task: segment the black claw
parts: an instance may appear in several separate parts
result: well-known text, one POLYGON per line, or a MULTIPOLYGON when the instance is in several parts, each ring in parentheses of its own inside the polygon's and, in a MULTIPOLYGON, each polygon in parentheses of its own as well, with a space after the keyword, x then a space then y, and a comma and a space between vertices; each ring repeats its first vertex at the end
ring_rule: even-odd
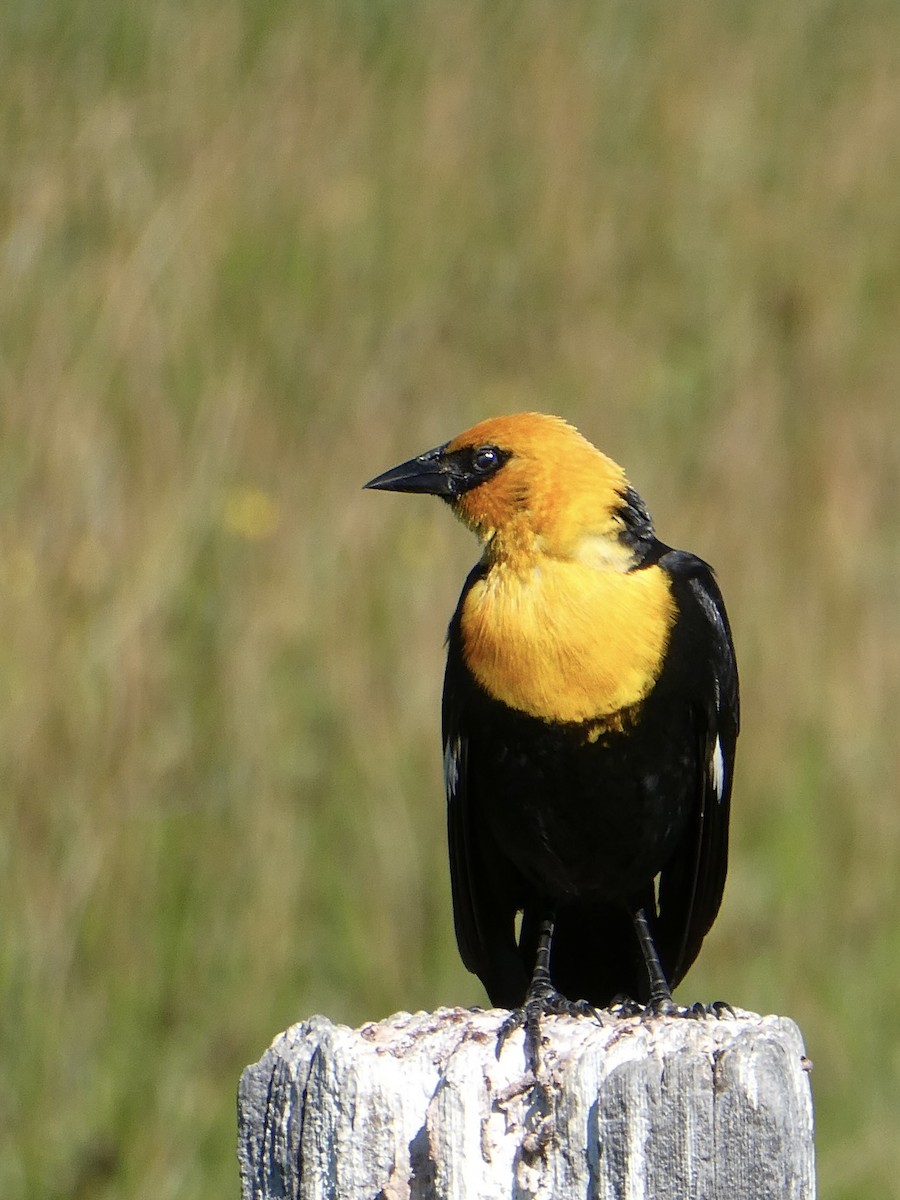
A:
POLYGON ((509 1015, 502 1023, 497 1037, 496 1054, 499 1059, 507 1039, 519 1028, 524 1028, 526 1060, 533 1073, 537 1074, 540 1063, 540 1047, 541 1043, 540 1020, 543 1016, 564 1015, 580 1018, 591 1017, 602 1023, 600 1015, 594 1006, 585 1000, 571 1001, 550 986, 543 985, 530 989, 523 1006, 510 1011, 509 1015))
POLYGON ((602 1025, 602 1017, 600 1011, 592 1004, 588 1001, 584 999, 568 1003, 570 1003, 569 1015, 581 1018, 584 1017, 593 1019, 602 1025))
POLYGON ((643 1021, 661 1017, 675 1017, 699 1020, 711 1017, 717 1019, 735 1018, 736 1015, 731 1005, 723 1001, 717 1001, 707 1004, 696 1002, 689 1006, 680 1006, 670 997, 661 997, 644 1005, 626 996, 618 995, 609 1004, 609 1011, 618 1019, 638 1017, 643 1021))
POLYGON ((671 1015, 678 1015, 694 1019, 705 1019, 709 1017, 717 1019, 734 1018, 736 1015, 731 1005, 723 1001, 715 1001, 710 1003, 696 1002, 687 1008, 679 1009, 671 1015))
POLYGON ((632 998, 623 994, 618 994, 612 1000, 609 1005, 609 1010, 617 1019, 625 1019, 641 1015, 644 1011, 644 1007, 632 998))
POLYGON ((533 1001, 526 1001, 525 1006, 511 1010, 508 1016, 501 1025, 498 1034, 495 1053, 498 1060, 509 1037, 521 1028, 525 1031, 525 1051, 526 1063, 536 1075, 539 1064, 540 1030, 539 1025, 540 1010, 536 1009, 533 1001))
POLYGON ((525 1013, 523 1008, 511 1009, 508 1016, 503 1021, 498 1031, 496 1047, 496 1057, 499 1059, 506 1042, 517 1029, 523 1027, 525 1022, 525 1013))

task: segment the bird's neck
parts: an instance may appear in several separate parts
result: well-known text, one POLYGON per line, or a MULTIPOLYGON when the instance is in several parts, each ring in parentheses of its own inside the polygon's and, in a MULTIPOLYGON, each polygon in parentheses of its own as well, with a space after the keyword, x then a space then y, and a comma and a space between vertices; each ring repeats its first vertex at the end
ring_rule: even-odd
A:
POLYGON ((578 533, 570 529, 550 528, 536 529, 529 520, 508 522, 502 529, 492 530, 485 539, 484 558, 489 567, 514 574, 526 579, 548 560, 563 563, 573 563, 603 571, 627 572, 636 565, 634 550, 619 538, 607 532, 578 533))

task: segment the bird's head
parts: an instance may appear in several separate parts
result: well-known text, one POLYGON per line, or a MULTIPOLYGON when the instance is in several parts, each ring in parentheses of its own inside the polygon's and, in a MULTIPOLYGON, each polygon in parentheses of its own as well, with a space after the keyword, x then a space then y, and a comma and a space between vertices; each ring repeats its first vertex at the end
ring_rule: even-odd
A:
POLYGON ((443 498, 486 545, 491 559, 528 559, 540 554, 563 558, 577 558, 626 567, 631 558, 630 538, 653 533, 646 511, 628 483, 623 469, 587 441, 576 429, 558 417, 532 412, 487 419, 447 442, 376 477, 364 486, 374 489, 435 494, 443 498))

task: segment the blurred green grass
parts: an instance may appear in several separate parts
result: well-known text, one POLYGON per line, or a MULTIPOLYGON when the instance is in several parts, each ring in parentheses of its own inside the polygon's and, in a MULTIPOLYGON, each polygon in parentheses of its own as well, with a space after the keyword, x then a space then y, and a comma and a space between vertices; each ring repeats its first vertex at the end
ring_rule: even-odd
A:
POLYGON ((476 546, 436 505, 361 494, 365 478, 492 413, 532 407, 562 413, 628 468, 667 541, 699 551, 717 566, 735 626, 746 703, 730 876, 723 913, 683 993, 791 1015, 801 1022, 813 1060, 823 1200, 887 1200, 900 1172, 900 806, 898 802, 900 377, 900 8, 885 2, 573 4, 316 0, 303 4, 9 4, 0 16, 0 760, 0 1192, 7 1200, 236 1195, 234 1091, 239 1070, 284 1026, 318 1009, 344 1022, 483 998, 454 951, 445 857, 437 727, 444 627, 476 546))

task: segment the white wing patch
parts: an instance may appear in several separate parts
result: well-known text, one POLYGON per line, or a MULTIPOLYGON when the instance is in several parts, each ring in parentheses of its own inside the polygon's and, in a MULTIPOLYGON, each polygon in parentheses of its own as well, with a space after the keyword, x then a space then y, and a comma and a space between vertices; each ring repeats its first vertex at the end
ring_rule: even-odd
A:
POLYGON ((458 736, 448 740, 444 754, 444 767, 445 785, 448 798, 455 797, 459 784, 459 779, 461 748, 460 738, 458 736))
MULTIPOLYGON (((726 769, 723 751, 720 739, 717 735, 708 766, 711 781, 718 801, 722 801, 726 785, 726 769)), ((727 637, 725 624, 721 613, 710 595, 698 580, 692 579, 691 586, 710 622, 723 639, 727 637)), ((721 711, 721 686, 718 676, 715 676, 715 702, 717 716, 721 711)))
POLYGON ((725 787, 725 763, 720 739, 717 735, 709 766, 711 779, 718 801, 722 800, 725 787))

